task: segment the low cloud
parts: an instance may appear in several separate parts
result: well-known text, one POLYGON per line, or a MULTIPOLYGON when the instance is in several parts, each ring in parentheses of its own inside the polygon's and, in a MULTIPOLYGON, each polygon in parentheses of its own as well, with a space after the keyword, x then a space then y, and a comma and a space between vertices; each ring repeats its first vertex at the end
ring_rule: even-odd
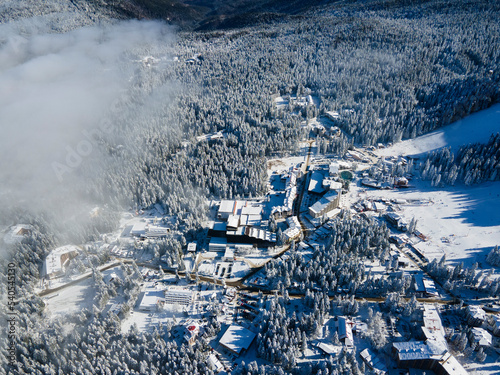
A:
POLYGON ((82 182, 77 169, 84 159, 95 160, 100 159, 92 138, 99 133, 113 132, 112 115, 116 105, 130 88, 134 70, 144 67, 140 59, 154 52, 157 46, 171 44, 174 38, 170 28, 159 22, 126 21, 110 25, 86 27, 62 34, 51 33, 48 27, 38 24, 32 27, 13 25, 0 25, 0 147, 0 204, 16 204, 27 207, 57 209, 57 206, 76 204, 80 198, 75 187, 82 182))

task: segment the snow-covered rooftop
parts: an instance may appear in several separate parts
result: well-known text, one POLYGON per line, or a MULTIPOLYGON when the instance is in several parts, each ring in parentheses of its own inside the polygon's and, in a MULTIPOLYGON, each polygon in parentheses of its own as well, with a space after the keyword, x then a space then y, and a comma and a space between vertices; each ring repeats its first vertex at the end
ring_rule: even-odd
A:
POLYGON ((470 305, 468 306, 467 307, 467 312, 472 318, 476 319, 483 320, 486 318, 486 314, 484 310, 479 306, 474 305, 470 305))
POLYGON ((34 228, 30 225, 26 224, 20 224, 13 226, 5 236, 4 238, 4 242, 10 244, 16 243, 21 241, 25 235, 29 234, 33 229, 34 228))
POLYGON ((238 325, 230 325, 222 337, 219 342, 223 346, 229 350, 239 355, 242 350, 246 350, 250 346, 256 335, 254 333, 243 327, 238 325))
POLYGON ((471 335, 473 339, 474 342, 481 346, 490 346, 492 343, 492 335, 484 329, 482 328, 473 327, 471 331, 471 335))
POLYGON ((439 345, 429 345, 422 341, 409 341, 407 342, 394 342, 393 345, 397 351, 398 355, 400 361, 406 361, 424 359, 430 359, 436 356, 439 357, 447 350, 439 345))
POLYGON ((314 171, 311 176, 309 185, 308 187, 308 191, 311 192, 318 193, 322 193, 324 190, 322 186, 322 182, 324 178, 323 174, 317 171, 314 171))
POLYGON ((312 205, 309 209, 315 213, 319 213, 326 208, 327 205, 331 202, 337 198, 338 194, 336 191, 331 191, 326 194, 317 202, 312 205))
POLYGON ((152 289, 148 289, 150 290, 146 290, 140 304, 140 309, 143 310, 153 310, 157 308, 158 303, 164 299, 164 292, 160 290, 152 289))

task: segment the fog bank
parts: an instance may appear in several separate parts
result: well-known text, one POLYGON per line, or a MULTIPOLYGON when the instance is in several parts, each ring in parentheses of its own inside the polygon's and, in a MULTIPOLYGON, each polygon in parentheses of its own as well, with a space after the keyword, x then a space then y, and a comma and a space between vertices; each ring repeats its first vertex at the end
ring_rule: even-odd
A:
MULTIPOLYGON (((135 70, 144 68, 143 57, 153 54, 156 48, 171 43, 174 37, 170 28, 159 22, 126 21, 110 25, 85 27, 62 34, 53 34, 47 25, 35 23, 30 27, 13 24, 0 25, 0 147, 0 205, 19 205, 26 208, 75 211, 82 199, 77 189, 93 176, 81 176, 79 167, 84 163, 97 163, 94 169, 105 168, 105 155, 101 154, 96 139, 103 134, 110 138, 117 131, 113 120, 113 111, 117 111, 116 103, 121 102, 131 87, 135 70)), ((87 164, 85 170, 92 170, 87 164)))

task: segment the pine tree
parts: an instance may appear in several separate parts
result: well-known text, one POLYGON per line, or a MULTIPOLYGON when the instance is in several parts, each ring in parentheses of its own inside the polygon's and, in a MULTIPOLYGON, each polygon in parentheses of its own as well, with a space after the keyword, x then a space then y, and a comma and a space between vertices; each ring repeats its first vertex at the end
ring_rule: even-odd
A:
POLYGON ((476 360, 481 363, 483 363, 486 359, 487 356, 485 352, 484 354, 483 346, 482 348, 481 346, 477 352, 476 356, 476 360))

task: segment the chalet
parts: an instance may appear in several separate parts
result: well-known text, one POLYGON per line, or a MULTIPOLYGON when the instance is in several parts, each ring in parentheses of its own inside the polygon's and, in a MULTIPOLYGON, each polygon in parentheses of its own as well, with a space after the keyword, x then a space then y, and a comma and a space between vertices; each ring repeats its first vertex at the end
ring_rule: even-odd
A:
POLYGON ((69 245, 54 249, 48 254, 44 262, 43 270, 46 278, 51 279, 59 277, 63 275, 70 261, 78 255, 78 247, 69 245))
POLYGON ((471 305, 467 306, 466 311, 467 323, 471 326, 473 326, 478 327, 482 325, 486 318, 486 314, 484 310, 479 306, 474 305, 471 305))
POLYGON ((435 285, 434 281, 428 278, 424 278, 423 281, 426 295, 429 297, 439 297, 439 294, 435 285))
POLYGON ((417 273, 413 275, 413 283, 414 287, 417 297, 422 298, 427 298, 438 297, 439 294, 435 285, 434 281, 430 279, 425 277, 422 273, 417 273))
POLYGON ((210 354, 207 359, 207 363, 209 368, 216 373, 217 373, 223 370, 224 367, 217 357, 213 354, 210 354))
POLYGON ((483 328, 473 327, 470 332, 469 338, 471 342, 475 343, 477 345, 476 348, 477 349, 480 347, 486 348, 491 346, 492 344, 492 335, 484 329, 483 328))
POLYGON ((339 121, 341 118, 340 114, 338 112, 334 111, 329 111, 325 113, 325 116, 330 120, 334 122, 339 121))
POLYGON ((277 206, 272 208, 271 215, 277 217, 286 217, 292 214, 293 210, 293 205, 294 201, 297 196, 297 192, 296 181, 302 171, 298 168, 290 168, 290 171, 281 178, 285 180, 285 198, 282 206, 277 206))
POLYGON ((371 350, 367 348, 360 352, 360 356, 362 359, 371 370, 378 375, 384 375, 388 373, 388 369, 387 368, 381 361, 371 350))
POLYGON ((295 239, 299 237, 301 233, 301 226, 297 216, 293 216, 286 219, 288 226, 288 227, 283 233, 288 241, 294 240, 295 239))
POLYGON ((21 242, 24 237, 30 234, 31 234, 34 229, 34 227, 30 225, 26 224, 19 224, 10 228, 10 229, 4 238, 4 242, 10 244, 21 242))
POLYGON ((337 327, 339 339, 343 342, 346 347, 352 347, 354 344, 353 338, 352 327, 354 323, 346 318, 341 316, 339 316, 337 320, 337 327))
POLYGON ((394 235, 391 235, 389 238, 389 242, 394 243, 398 248, 402 248, 406 243, 406 242, 402 237, 394 235))
POLYGON ((328 344, 324 342, 321 342, 317 344, 317 348, 321 350, 325 355, 334 356, 338 355, 341 352, 342 348, 341 346, 331 345, 333 344, 328 344))
POLYGON ((186 342, 188 342, 189 345, 193 345, 195 343, 196 339, 200 332, 200 326, 195 321, 191 320, 186 323, 185 327, 185 331, 184 338, 186 342))
POLYGON ((407 179, 404 177, 399 177, 395 179, 395 186, 400 188, 404 188, 408 187, 408 179, 407 179))
POLYGON ((397 214, 393 212, 385 213, 385 217, 389 224, 390 224, 400 231, 407 231, 408 227, 407 223, 406 223, 402 217, 397 214))
POLYGON ((488 315, 487 321, 488 325, 488 327, 492 332, 495 336, 500 336, 500 316, 496 315, 488 315))

